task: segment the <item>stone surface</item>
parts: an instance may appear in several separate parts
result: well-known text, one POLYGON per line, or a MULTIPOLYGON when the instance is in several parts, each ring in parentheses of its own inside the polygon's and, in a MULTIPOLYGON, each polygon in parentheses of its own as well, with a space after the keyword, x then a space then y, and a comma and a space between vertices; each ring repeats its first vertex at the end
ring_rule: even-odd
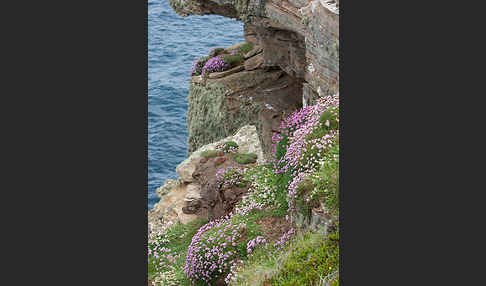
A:
POLYGON ((186 188, 187 193, 184 198, 184 201, 190 202, 195 200, 199 200, 201 197, 200 193, 201 189, 201 187, 200 185, 195 183, 190 183, 192 184, 188 184, 186 188))
POLYGON ((156 189, 156 194, 161 198, 169 192, 170 192, 171 189, 177 186, 181 183, 179 180, 168 179, 163 183, 165 184, 156 189))
POLYGON ((258 45, 254 45, 253 49, 244 55, 245 59, 248 59, 256 55, 261 53, 263 50, 263 48, 262 47, 258 45))
POLYGON ((187 159, 185 160, 176 167, 176 171, 182 181, 188 183, 193 182, 192 173, 193 173, 195 169, 195 165, 199 162, 199 159, 193 158, 189 158, 189 160, 187 159))
POLYGON ((247 167, 249 165, 240 165, 232 158, 232 154, 227 154, 224 156, 225 160, 221 165, 207 164, 198 165, 194 174, 197 183, 201 185, 201 209, 205 211, 203 213, 208 217, 203 217, 210 220, 215 219, 228 214, 233 210, 236 203, 240 201, 242 196, 247 192, 247 187, 242 188, 234 187, 228 190, 220 190, 218 181, 215 176, 218 170, 232 166, 237 166, 241 168, 247 167))
MULTIPOLYGON (((197 166, 200 165, 200 158, 202 152, 215 149, 217 145, 219 145, 227 141, 235 141, 239 146, 239 152, 244 153, 255 153, 258 157, 258 162, 262 163, 264 162, 262 149, 257 131, 255 126, 248 125, 241 128, 232 136, 227 137, 221 140, 203 146, 195 151, 185 160, 176 167, 176 171, 184 182, 193 182, 196 180, 193 176, 197 166)), ((213 164, 204 164, 208 166, 213 164)))
POLYGON ((219 165, 225 162, 226 158, 222 157, 219 157, 214 160, 215 165, 219 165))
POLYGON ((229 70, 221 72, 214 72, 209 74, 209 78, 212 79, 218 78, 222 78, 234 73, 244 70, 246 68, 242 65, 239 65, 229 70))
POLYGON ((339 93, 339 1, 317 0, 183 0, 170 0, 171 5, 177 13, 186 16, 192 14, 198 15, 211 14, 216 14, 241 20, 245 23, 244 28, 245 41, 250 41, 262 47, 265 59, 264 64, 267 68, 277 66, 290 75, 304 80, 314 92, 312 94, 323 96, 339 93))
POLYGON ((158 231, 165 225, 170 222, 175 223, 179 221, 180 222, 185 224, 197 218, 199 216, 195 214, 186 214, 181 210, 186 204, 184 198, 188 193, 187 184, 179 184, 174 187, 167 192, 164 196, 162 196, 160 201, 154 205, 153 209, 148 212, 148 221, 150 226, 153 231, 158 231))
MULTIPOLYGON (((281 70, 266 70, 261 67, 251 71, 241 71, 219 79, 208 79, 205 85, 191 82, 188 103, 187 123, 188 131, 188 153, 194 152, 198 148, 206 144, 220 140, 233 134, 241 127, 247 125, 252 125, 256 126, 264 152, 265 158, 269 157, 268 138, 272 137, 272 128, 267 128, 265 132, 271 132, 263 134, 263 125, 267 123, 261 121, 262 112, 269 110, 275 113, 274 121, 280 120, 282 116, 290 114, 302 106, 302 81, 286 74, 281 70)), ((261 54, 250 58, 246 62, 251 61, 255 58, 260 58, 261 54)))
POLYGON ((259 68, 263 67, 264 57, 263 59, 263 54, 259 54, 253 57, 252 57, 245 61, 244 65, 244 69, 248 71, 254 70, 259 68))

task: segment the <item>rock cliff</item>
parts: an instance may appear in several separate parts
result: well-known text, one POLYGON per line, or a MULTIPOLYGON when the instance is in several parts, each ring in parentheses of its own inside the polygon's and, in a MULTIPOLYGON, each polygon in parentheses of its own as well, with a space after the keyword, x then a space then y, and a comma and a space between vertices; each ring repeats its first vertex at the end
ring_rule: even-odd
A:
POLYGON ((226 72, 213 74, 206 80, 193 76, 190 85, 188 120, 189 137, 188 139, 189 153, 204 145, 230 135, 243 125, 252 124, 258 128, 265 159, 269 159, 269 139, 282 117, 303 106, 313 104, 317 98, 339 93, 339 1, 315 0, 169 0, 171 5, 177 13, 183 16, 193 15, 215 14, 238 19, 244 22, 245 41, 255 43, 255 49, 249 53, 244 65, 226 72))

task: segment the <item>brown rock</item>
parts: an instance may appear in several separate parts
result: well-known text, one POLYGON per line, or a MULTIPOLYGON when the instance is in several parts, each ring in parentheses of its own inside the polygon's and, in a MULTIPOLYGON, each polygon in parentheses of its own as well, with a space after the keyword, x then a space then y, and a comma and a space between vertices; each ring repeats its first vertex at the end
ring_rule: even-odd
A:
POLYGON ((263 48, 262 47, 258 45, 254 45, 253 49, 246 54, 244 55, 245 59, 251 58, 252 57, 256 55, 261 53, 263 50, 263 48))
POLYGON ((246 60, 244 64, 244 69, 248 71, 249 71, 264 67, 263 66, 264 60, 263 54, 259 54, 246 60))
POLYGON ((202 157, 200 161, 201 164, 203 164, 207 162, 208 160, 208 158, 204 157, 202 157))
POLYGON ((212 79, 218 78, 222 78, 234 73, 239 72, 243 70, 244 70, 244 66, 240 65, 229 70, 220 72, 214 72, 209 74, 209 78, 212 79))
POLYGON ((215 165, 216 166, 221 164, 225 162, 226 160, 226 158, 224 157, 220 157, 216 158, 214 163, 215 165))
POLYGON ((195 200, 195 201, 188 202, 187 206, 186 206, 182 208, 182 212, 185 214, 194 214, 198 211, 201 206, 201 204, 199 200, 195 200))

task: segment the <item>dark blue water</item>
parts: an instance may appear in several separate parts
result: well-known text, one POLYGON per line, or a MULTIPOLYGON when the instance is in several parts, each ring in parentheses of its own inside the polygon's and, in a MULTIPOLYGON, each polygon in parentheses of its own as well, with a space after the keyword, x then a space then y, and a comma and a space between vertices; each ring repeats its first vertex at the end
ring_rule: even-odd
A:
POLYGON ((187 140, 186 116, 188 91, 191 67, 194 60, 199 57, 207 55, 211 47, 225 47, 243 41, 243 24, 235 20, 213 15, 181 17, 175 13, 166 0, 149 0, 148 5, 148 105, 148 192, 148 206, 150 210, 159 199, 155 193, 155 189, 164 183, 166 179, 174 179, 178 177, 175 171, 176 166, 186 158, 187 140))

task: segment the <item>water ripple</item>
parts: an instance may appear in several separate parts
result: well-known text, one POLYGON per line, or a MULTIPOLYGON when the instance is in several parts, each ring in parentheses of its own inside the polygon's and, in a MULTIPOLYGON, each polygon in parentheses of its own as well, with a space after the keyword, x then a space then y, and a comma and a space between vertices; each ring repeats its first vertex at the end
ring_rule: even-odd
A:
POLYGON ((224 47, 243 41, 243 24, 235 20, 213 15, 181 17, 177 15, 169 5, 167 0, 149 0, 148 5, 148 60, 149 64, 148 79, 148 143, 149 147, 148 154, 148 208, 151 209, 158 199, 154 191, 167 179, 173 179, 177 177, 175 167, 185 159, 187 146, 186 114, 189 79, 189 72, 193 62, 196 58, 207 55, 211 47, 219 46, 224 47))

